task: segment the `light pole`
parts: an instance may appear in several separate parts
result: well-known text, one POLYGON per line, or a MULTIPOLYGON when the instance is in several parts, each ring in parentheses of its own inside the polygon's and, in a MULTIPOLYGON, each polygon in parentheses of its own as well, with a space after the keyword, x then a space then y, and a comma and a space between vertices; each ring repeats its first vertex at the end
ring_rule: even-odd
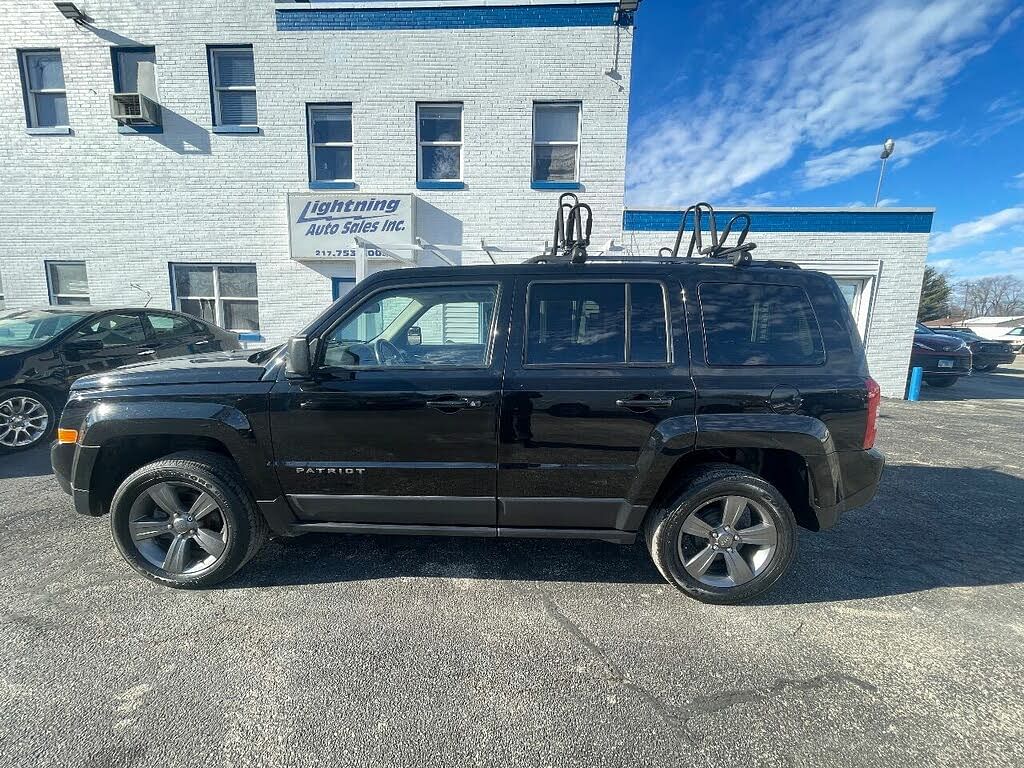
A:
POLYGON ((894 150, 895 144, 893 138, 887 138, 884 143, 882 151, 880 155, 881 161, 881 169, 873 206, 877 207, 880 196, 880 192, 887 159, 891 156, 894 150))

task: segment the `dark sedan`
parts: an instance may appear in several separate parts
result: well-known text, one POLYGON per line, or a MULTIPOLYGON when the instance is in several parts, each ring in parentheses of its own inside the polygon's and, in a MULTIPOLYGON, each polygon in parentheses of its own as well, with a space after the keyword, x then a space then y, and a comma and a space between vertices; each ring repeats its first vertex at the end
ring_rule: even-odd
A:
POLYGON ((972 353, 974 371, 991 371, 1001 364, 1012 363, 1015 358, 1015 354, 1010 344, 1006 342, 987 339, 980 336, 968 328, 937 327, 931 329, 938 333, 959 338, 966 342, 972 353))
POLYGON ((925 383, 935 387, 950 387, 962 376, 972 374, 972 353, 966 342, 958 337, 940 334, 919 323, 916 327, 910 365, 911 369, 918 367, 922 368, 925 383))
POLYGON ((17 311, 0 318, 0 452, 25 449, 39 444, 50 436, 73 381, 86 374, 99 373, 127 364, 181 355, 239 349, 237 335, 193 317, 172 311, 149 309, 97 309, 85 307, 50 308, 17 311))

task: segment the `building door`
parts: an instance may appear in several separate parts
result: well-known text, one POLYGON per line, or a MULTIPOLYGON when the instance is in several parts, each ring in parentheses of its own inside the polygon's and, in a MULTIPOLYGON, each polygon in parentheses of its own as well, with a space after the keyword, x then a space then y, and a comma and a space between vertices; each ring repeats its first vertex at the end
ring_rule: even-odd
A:
POLYGON ((502 279, 424 282, 421 278, 414 286, 392 281, 366 295, 319 337, 315 376, 303 380, 281 379, 272 392, 271 421, 275 455, 281 484, 297 516, 303 521, 377 525, 438 525, 494 528, 496 519, 497 408, 505 353, 504 333, 497 333, 499 315, 506 318, 512 301, 502 279))
POLYGON ((356 285, 356 277, 332 277, 332 300, 336 301, 346 295, 356 285))

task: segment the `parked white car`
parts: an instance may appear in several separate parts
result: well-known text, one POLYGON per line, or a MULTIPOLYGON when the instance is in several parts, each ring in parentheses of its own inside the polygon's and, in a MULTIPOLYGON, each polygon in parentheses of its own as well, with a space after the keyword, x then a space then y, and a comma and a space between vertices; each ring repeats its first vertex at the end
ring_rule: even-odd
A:
POLYGON ((1010 344, 1016 354, 1021 354, 1024 349, 1024 326, 1020 326, 1010 330, 1006 333, 995 338, 995 340, 1007 342, 1010 344))

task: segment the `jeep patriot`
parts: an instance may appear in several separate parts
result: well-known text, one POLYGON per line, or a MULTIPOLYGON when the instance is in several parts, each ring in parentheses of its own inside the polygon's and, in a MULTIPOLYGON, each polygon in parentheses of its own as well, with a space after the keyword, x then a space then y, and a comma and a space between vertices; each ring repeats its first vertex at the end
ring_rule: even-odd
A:
POLYGON ((270 533, 286 537, 315 532, 596 539, 624 545, 642 539, 667 582, 705 602, 737 603, 762 593, 780 578, 794 558, 797 526, 816 531, 833 527, 841 513, 871 500, 885 462, 874 444, 879 395, 847 304, 831 277, 784 263, 658 258, 646 261, 527 264, 404 269, 374 273, 286 345, 263 352, 199 355, 130 366, 76 381, 51 456, 57 477, 81 514, 110 514, 114 542, 127 562, 147 578, 174 587, 204 587, 223 581, 253 557, 270 533))

